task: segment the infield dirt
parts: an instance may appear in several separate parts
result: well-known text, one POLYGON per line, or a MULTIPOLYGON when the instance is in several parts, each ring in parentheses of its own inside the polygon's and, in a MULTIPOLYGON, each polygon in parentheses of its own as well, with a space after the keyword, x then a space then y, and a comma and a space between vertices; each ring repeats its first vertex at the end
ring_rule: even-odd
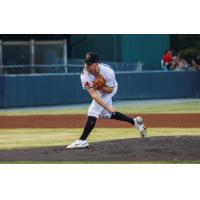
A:
MULTIPOLYGON (((0 128, 80 128, 84 127, 87 116, 85 115, 80 115, 75 114, 71 115, 40 115, 18 116, 0 116, 0 128)), ((154 128, 200 128, 200 113, 196 113, 192 114, 193 113, 183 114, 168 114, 162 113, 164 114, 141 114, 144 120, 146 126, 154 128)), ((102 119, 100 118, 97 122, 96 127, 103 127, 108 128, 106 127, 115 128, 126 128, 131 126, 128 123, 115 120, 102 119)), ((131 117, 135 117, 137 115, 130 114, 131 117)))

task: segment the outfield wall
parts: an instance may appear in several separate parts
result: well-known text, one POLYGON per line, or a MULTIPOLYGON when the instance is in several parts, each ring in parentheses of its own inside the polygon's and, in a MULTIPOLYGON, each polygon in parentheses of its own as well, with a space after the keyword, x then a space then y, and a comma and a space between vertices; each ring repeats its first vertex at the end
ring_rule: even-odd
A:
MULTIPOLYGON (((47 105, 52 105, 76 103, 81 103, 90 101, 91 99, 81 87, 79 75, 60 74, 52 75, 12 75, 0 76, 0 108, 13 107, 38 106, 47 105)), ((122 73, 115 75, 119 84, 119 89, 117 95, 115 96, 115 100, 150 99, 175 98, 200 98, 200 72, 144 72, 140 73, 122 73)))

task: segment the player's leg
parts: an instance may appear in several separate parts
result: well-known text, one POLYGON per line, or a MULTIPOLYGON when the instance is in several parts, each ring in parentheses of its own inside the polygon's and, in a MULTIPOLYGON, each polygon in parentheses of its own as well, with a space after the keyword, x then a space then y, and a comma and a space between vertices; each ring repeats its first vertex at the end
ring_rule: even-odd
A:
MULTIPOLYGON (((146 128, 144 125, 142 117, 138 116, 139 117, 132 118, 122 113, 117 111, 112 113, 111 115, 108 111, 104 110, 100 113, 100 116, 104 118, 113 119, 121 121, 123 121, 127 122, 136 127, 139 131, 141 135, 141 137, 145 137, 147 133, 146 128)), ((112 106, 112 96, 108 96, 109 99, 107 100, 108 104, 112 106)))
POLYGON ((131 125, 135 125, 135 123, 133 119, 134 118, 132 118, 128 116, 123 114, 123 113, 117 111, 112 113, 110 118, 113 119, 127 122, 131 124, 131 125))
POLYGON ((92 131, 95 126, 96 122, 97 119, 100 113, 102 112, 103 108, 98 104, 97 104, 95 100, 93 100, 88 110, 88 117, 84 128, 82 134, 79 139, 80 140, 77 140, 71 144, 67 146, 67 149, 81 148, 85 148, 90 146, 89 145, 86 140, 92 131))
POLYGON ((88 116, 87 121, 84 128, 83 132, 79 139, 82 140, 86 140, 87 139, 89 135, 92 131, 95 126, 97 118, 93 116, 88 116))
POLYGON ((88 110, 88 116, 87 121, 84 128, 83 132, 80 138, 80 140, 86 140, 91 132, 92 132, 93 128, 95 127, 96 121, 103 109, 99 104, 97 104, 95 100, 93 100, 88 110))
POLYGON ((114 112, 113 114, 112 112, 111 119, 113 119, 123 121, 125 121, 135 126, 139 131, 141 135, 141 137, 145 137, 147 135, 147 131, 145 125, 144 127, 144 123, 142 117, 138 116, 139 117, 132 118, 119 112, 114 112))
MULTIPOLYGON (((100 115, 101 116, 104 118, 106 118, 118 120, 127 122, 131 124, 132 125, 134 125, 135 124, 133 119, 130 117, 119 112, 117 112, 117 111, 111 114, 108 111, 104 110, 103 110, 100 115)), ((115 88, 114 88, 112 93, 105 96, 107 104, 108 103, 111 107, 112 105, 112 98, 114 97, 118 90, 118 85, 116 85, 115 88)))
MULTIPOLYGON (((108 111, 104 109, 100 114, 100 116, 106 119, 113 119, 127 122, 131 124, 131 125, 135 125, 133 118, 132 118, 117 111, 112 113, 112 114, 108 112, 108 111)), ((108 104, 112 106, 112 99, 111 97, 108 101, 108 104)))
MULTIPOLYGON (((109 119, 113 119, 127 122, 131 124, 132 125, 134 125, 134 121, 133 118, 130 117, 121 113, 116 111, 117 112, 112 113, 112 114, 107 111, 108 110, 103 109, 101 113, 100 114, 101 117, 109 119)), ((112 106, 112 98, 115 94, 118 91, 116 90, 114 94, 108 95, 104 95, 106 96, 102 97, 107 103, 108 104, 111 106, 112 106)))

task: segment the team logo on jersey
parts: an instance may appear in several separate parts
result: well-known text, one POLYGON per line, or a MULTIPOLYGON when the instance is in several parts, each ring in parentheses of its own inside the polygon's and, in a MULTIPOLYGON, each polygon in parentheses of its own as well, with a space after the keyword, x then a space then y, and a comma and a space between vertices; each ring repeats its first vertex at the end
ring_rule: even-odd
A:
POLYGON ((90 87, 90 85, 88 81, 86 83, 85 81, 84 87, 90 87))

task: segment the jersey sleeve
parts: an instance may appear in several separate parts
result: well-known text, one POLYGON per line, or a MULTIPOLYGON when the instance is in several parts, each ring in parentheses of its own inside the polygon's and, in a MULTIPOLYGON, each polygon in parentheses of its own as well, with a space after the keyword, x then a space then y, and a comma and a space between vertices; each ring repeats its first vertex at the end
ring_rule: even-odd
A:
POLYGON ((85 89, 92 88, 92 84, 91 81, 89 81, 86 77, 81 74, 80 78, 81 80, 82 88, 85 89))
POLYGON ((116 80, 114 71, 110 68, 109 67, 108 73, 107 71, 108 77, 106 85, 109 87, 114 87, 115 85, 116 80))

